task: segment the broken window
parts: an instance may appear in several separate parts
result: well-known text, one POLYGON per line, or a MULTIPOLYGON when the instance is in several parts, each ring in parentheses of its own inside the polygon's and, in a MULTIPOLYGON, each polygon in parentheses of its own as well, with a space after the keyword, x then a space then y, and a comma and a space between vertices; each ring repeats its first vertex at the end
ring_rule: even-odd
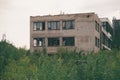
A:
POLYGON ((62 22, 63 29, 74 29, 75 25, 74 24, 74 20, 67 20, 62 22))
POLYGON ((60 22, 58 21, 49 21, 48 24, 48 30, 59 30, 60 28, 60 22))
POLYGON ((64 37, 62 38, 63 44, 63 46, 74 46, 75 44, 75 42, 74 37, 64 37))
POLYGON ((34 22, 33 25, 33 30, 45 30, 45 22, 34 22))
POLYGON ((45 38, 34 38, 33 43, 34 41, 34 46, 40 46, 41 47, 45 45, 45 38))
POLYGON ((56 38, 48 38, 48 46, 59 46, 60 45, 60 41, 58 37, 54 37, 56 38))

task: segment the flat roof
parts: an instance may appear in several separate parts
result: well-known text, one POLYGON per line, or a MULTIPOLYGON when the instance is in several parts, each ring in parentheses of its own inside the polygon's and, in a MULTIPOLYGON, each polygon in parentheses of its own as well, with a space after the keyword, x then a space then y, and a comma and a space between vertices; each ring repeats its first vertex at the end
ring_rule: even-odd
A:
POLYGON ((72 15, 84 15, 91 14, 95 14, 95 12, 90 12, 88 13, 78 13, 70 14, 66 14, 62 13, 54 15, 48 14, 50 15, 43 15, 31 16, 29 17, 40 17, 53 16, 59 16, 72 15))

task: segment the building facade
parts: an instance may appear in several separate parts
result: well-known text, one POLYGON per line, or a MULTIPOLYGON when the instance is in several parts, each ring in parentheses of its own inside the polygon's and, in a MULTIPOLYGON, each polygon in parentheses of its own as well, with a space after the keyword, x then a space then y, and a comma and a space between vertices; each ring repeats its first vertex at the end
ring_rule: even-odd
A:
POLYGON ((111 50, 112 46, 113 39, 112 41, 113 37, 113 27, 111 23, 108 18, 100 18, 101 22, 102 22, 102 26, 101 37, 101 49, 104 50, 111 50))
POLYGON ((92 51, 96 52, 100 50, 101 48, 101 36, 102 24, 100 20, 96 14, 94 13, 81 13, 79 14, 65 14, 55 15, 37 16, 31 16, 30 19, 30 50, 31 52, 36 51, 40 51, 44 48, 46 48, 47 53, 56 53, 59 48, 61 47, 66 49, 79 51, 81 50, 88 51, 92 51))

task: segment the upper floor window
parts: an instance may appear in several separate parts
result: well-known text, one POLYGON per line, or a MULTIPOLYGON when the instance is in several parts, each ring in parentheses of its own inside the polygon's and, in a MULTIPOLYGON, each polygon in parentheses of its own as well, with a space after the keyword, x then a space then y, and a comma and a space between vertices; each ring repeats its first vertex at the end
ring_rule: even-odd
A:
POLYGON ((95 23, 95 28, 99 33, 100 31, 100 26, 98 22, 96 20, 95 23))
POLYGON ((33 25, 33 30, 45 30, 45 22, 34 22, 33 25))
POLYGON ((33 40, 34 44, 32 45, 37 46, 41 47, 45 45, 45 38, 34 38, 33 40))
POLYGON ((54 37, 56 38, 48 38, 48 46, 59 46, 60 45, 60 41, 58 37, 54 37))
POLYGON ((107 30, 107 23, 106 22, 102 22, 102 25, 105 30, 107 30))
POLYGON ((74 22, 75 24, 74 20, 67 20, 62 22, 63 24, 62 23, 63 29, 74 29, 75 25, 74 22))
POLYGON ((106 26, 106 22, 102 22, 102 25, 105 26, 106 26))
POLYGON ((75 44, 75 42, 74 37, 64 37, 62 38, 63 46, 74 46, 75 44))
POLYGON ((48 24, 48 30, 59 30, 60 28, 60 22, 58 21, 49 21, 48 24))

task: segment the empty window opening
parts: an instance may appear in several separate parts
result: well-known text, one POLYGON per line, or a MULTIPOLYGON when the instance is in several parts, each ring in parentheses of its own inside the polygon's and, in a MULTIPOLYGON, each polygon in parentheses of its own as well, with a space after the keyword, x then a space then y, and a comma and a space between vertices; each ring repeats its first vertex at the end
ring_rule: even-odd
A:
POLYGON ((60 44, 60 40, 57 36, 56 38, 48 38, 48 46, 59 46, 60 44))
POLYGON ((45 22, 34 22, 33 25, 33 30, 45 30, 45 22))
POLYGON ((41 47, 45 45, 45 38, 34 38, 33 43, 34 41, 34 46, 38 46, 41 47))
POLYGON ((74 46, 75 44, 75 42, 74 37, 64 37, 62 38, 63 44, 63 46, 74 46))
POLYGON ((62 22, 63 29, 74 29, 75 25, 74 22, 75 24, 74 20, 67 20, 62 22))
POLYGON ((49 21, 48 24, 48 30, 59 30, 60 28, 60 22, 58 21, 49 21))

